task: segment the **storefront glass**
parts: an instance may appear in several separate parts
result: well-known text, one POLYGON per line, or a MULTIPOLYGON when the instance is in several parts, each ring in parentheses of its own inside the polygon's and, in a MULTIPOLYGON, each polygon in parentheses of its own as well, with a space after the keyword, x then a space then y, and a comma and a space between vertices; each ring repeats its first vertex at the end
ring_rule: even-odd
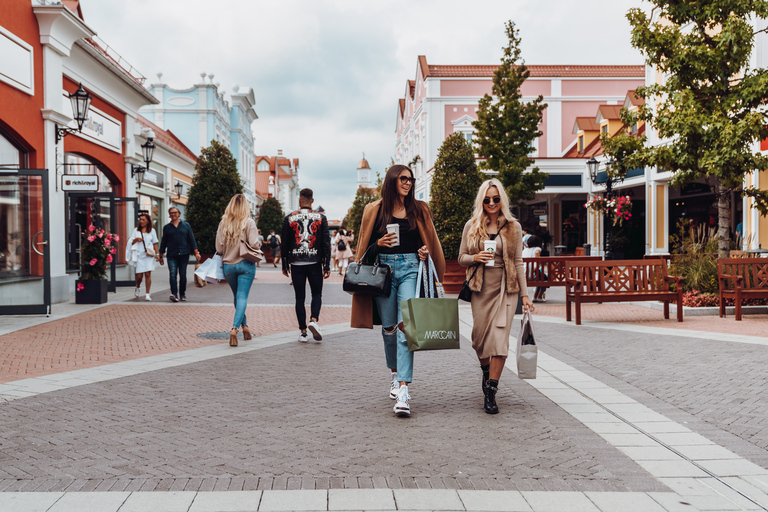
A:
POLYGON ((43 220, 39 210, 42 199, 42 187, 40 178, 28 176, 2 176, 0 180, 0 280, 27 277, 42 276, 42 255, 33 252, 34 244, 44 241, 40 236, 43 228, 43 220))
POLYGON ((112 184, 108 177, 94 164, 88 160, 76 154, 68 153, 64 157, 64 173, 70 175, 97 175, 99 178, 99 189, 95 192, 112 192, 112 184))
POLYGON ((139 201, 139 213, 149 213, 152 219, 153 226, 159 238, 161 235, 159 223, 163 209, 163 201, 158 198, 142 194, 136 194, 139 201))

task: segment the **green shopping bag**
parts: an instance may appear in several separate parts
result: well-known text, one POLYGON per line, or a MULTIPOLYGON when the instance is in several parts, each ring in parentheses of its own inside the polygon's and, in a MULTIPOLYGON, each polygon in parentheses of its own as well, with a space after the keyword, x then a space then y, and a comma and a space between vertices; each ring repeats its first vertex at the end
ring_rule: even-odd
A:
POLYGON ((416 290, 420 295, 422 276, 424 276, 425 292, 426 298, 413 298, 400 302, 406 339, 410 351, 452 349, 460 349, 458 299, 452 299, 444 298, 442 286, 438 281, 434 265, 430 256, 427 263, 420 262, 416 290))

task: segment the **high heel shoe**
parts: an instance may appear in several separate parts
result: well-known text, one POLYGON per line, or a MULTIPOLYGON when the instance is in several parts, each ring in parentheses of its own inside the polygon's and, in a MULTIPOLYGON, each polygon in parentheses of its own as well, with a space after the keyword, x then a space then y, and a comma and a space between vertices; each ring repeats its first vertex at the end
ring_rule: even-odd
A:
POLYGON ((243 338, 245 340, 251 340, 252 338, 252 336, 248 326, 247 325, 243 325, 245 326, 242 326, 243 338))
POLYGON ((229 345, 233 347, 237 347, 238 345, 238 332, 237 328, 232 328, 230 332, 230 336, 229 345))

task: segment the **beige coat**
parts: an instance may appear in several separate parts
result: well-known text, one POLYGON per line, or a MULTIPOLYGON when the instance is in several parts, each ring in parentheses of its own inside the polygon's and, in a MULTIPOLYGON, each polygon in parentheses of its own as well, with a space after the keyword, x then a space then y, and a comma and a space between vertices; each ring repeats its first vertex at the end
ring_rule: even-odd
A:
MULTIPOLYGON (((236 264, 243 260, 239 253, 240 247, 239 239, 233 243, 227 243, 224 238, 220 223, 217 232, 215 244, 217 252, 222 255, 222 262, 225 264, 236 264)), ((255 221, 249 218, 246 222, 244 232, 242 236, 252 248, 257 249, 262 248, 259 242, 258 231, 255 221)))
MULTIPOLYGON (((416 221, 421 239, 426 246, 434 262, 438 278, 442 282, 445 269, 445 261, 442 249, 434 227, 431 211, 426 203, 422 201, 417 201, 418 213, 416 221)), ((362 257, 371 240, 376 219, 381 203, 381 199, 366 205, 363 215, 359 232, 358 243, 355 257, 355 261, 359 261, 362 257)), ((356 328, 373 328, 373 299, 371 295, 354 294, 352 302, 351 327, 356 328)))
MULTIPOLYGON (((504 239, 504 251, 503 256, 506 279, 506 294, 518 293, 522 296, 527 296, 527 286, 525 276, 525 267, 522 257, 522 230, 520 225, 517 221, 507 222, 501 215, 498 223, 502 223, 498 236, 504 239)), ((470 220, 465 225, 462 236, 462 240, 459 252, 458 264, 469 267, 466 272, 466 279, 470 279, 474 270, 474 255, 482 250, 480 246, 468 247, 468 235, 470 227, 470 220)), ((469 282, 469 287, 474 293, 482 290, 485 266, 481 264, 473 278, 469 282)))

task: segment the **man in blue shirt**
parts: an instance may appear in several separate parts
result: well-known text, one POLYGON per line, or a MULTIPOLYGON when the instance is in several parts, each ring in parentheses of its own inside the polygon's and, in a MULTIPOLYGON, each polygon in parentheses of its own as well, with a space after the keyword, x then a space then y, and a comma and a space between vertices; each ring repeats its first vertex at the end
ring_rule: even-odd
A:
POLYGON ((164 226, 162 238, 159 250, 159 263, 163 264, 163 256, 167 247, 168 253, 168 264, 171 292, 170 298, 171 302, 186 301, 185 293, 187 280, 186 273, 190 252, 194 251, 195 257, 199 262, 199 252, 190 225, 180 219, 180 212, 177 207, 172 207, 168 210, 172 221, 164 226), (179 279, 177 288, 177 274, 179 279))

